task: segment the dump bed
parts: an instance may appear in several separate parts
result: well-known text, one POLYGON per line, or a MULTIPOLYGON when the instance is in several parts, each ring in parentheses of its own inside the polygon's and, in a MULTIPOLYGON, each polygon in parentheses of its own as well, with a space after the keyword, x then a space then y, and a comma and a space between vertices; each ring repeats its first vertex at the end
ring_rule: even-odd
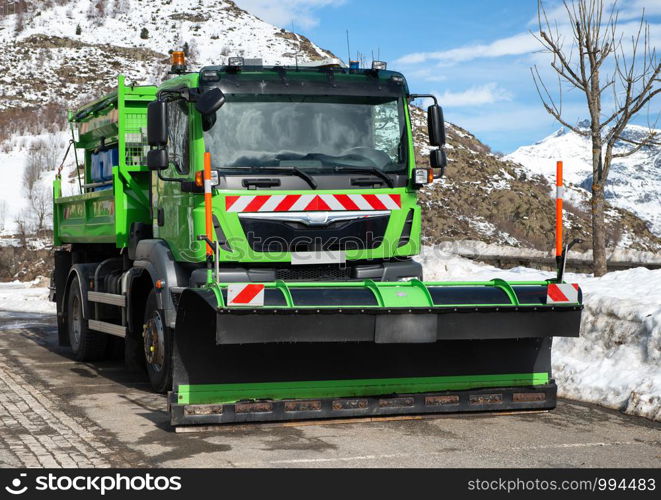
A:
MULTIPOLYGON (((147 140, 146 117, 148 103, 155 99, 157 87, 125 85, 125 76, 119 75, 117 89, 101 98, 69 113, 69 121, 74 133, 75 147, 84 150, 84 179, 81 172, 80 194, 72 196, 62 196, 62 179, 56 178, 54 185, 54 241, 56 245, 71 243, 113 243, 120 248, 126 246, 131 222, 149 223, 149 171, 146 165, 147 140)), ((83 159, 79 156, 78 161, 82 163, 83 159)))

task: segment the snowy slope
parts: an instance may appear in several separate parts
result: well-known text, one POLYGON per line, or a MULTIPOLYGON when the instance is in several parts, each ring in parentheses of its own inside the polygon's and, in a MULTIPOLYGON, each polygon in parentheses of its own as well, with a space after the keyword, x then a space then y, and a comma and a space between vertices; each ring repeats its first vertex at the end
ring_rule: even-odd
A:
MULTIPOLYGON (((70 136, 65 132, 58 133, 47 133, 36 135, 15 135, 3 143, 0 152, 0 175, 2 179, 0 183, 0 233, 5 235, 14 234, 17 230, 16 218, 33 212, 23 187, 24 183, 23 177, 29 155, 34 154, 30 151, 39 143, 52 143, 56 149, 58 166, 64 154, 70 136)), ((73 154, 70 153, 62 172, 62 189, 64 195, 78 194, 78 186, 76 178, 71 175, 74 170, 73 154)), ((40 178, 37 182, 37 188, 51 193, 56 169, 43 169, 40 178)), ((47 226, 52 227, 52 217, 46 217, 47 226)))
MULTIPOLYGON (((608 178, 606 189, 606 197, 610 204, 631 211, 649 223, 650 230, 657 235, 661 235, 661 146, 651 146, 642 149, 628 157, 615 159, 608 178)), ((565 184, 571 188, 568 194, 575 201, 588 199, 592 176, 590 140, 572 131, 561 129, 533 145, 521 147, 504 158, 522 164, 529 172, 545 176, 553 185, 555 181, 555 166, 557 160, 562 160, 564 164, 565 184)), ((625 130, 625 138, 632 140, 639 140, 647 135, 648 128, 630 125, 625 130)), ((635 146, 623 142, 616 145, 615 152, 627 151, 635 146)))
MULTIPOLYGON (((635 269, 609 273, 600 278, 567 272, 566 281, 580 284, 583 291, 585 306, 583 313, 580 338, 555 338, 553 348, 553 375, 557 382, 560 396, 598 404, 655 420, 661 422, 661 312, 661 270, 635 269)), ((495 278, 510 280, 543 280, 552 277, 553 273, 522 267, 504 270, 458 257, 437 247, 425 247, 419 259, 424 266, 425 280, 489 280, 495 278)))
POLYGON ((165 74, 168 49, 180 49, 188 43, 190 67, 196 68, 202 65, 224 63, 228 56, 260 57, 268 64, 293 64, 300 61, 329 57, 330 53, 321 49, 302 36, 271 25, 239 8, 230 0, 67 0, 28 2, 31 7, 25 14, 14 14, 0 17, 0 43, 3 47, 3 57, 0 63, 0 109, 56 101, 69 104, 89 95, 95 95, 112 85, 118 73, 126 73, 130 82, 153 83, 165 74))

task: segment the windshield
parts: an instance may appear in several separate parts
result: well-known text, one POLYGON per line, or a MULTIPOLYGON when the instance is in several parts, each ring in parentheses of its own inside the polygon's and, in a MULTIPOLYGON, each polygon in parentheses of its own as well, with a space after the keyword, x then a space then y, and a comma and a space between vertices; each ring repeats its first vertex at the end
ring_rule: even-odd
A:
POLYGON ((224 170, 239 169, 259 169, 294 167, 322 174, 340 171, 343 167, 378 169, 384 172, 403 172, 406 167, 406 142, 404 111, 401 99, 391 98, 356 98, 271 95, 267 96, 236 96, 229 96, 225 105, 219 110, 215 124, 205 135, 206 148, 214 157, 214 165, 224 170))

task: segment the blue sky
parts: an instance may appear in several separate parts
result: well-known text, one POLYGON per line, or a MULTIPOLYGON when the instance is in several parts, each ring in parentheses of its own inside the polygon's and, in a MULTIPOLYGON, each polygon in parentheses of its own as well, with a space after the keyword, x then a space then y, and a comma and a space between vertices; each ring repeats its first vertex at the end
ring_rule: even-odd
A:
MULTIPOLYGON (((528 31, 536 27, 537 0, 236 0, 237 4, 269 22, 304 34, 317 44, 347 60, 346 30, 349 30, 352 56, 359 50, 370 63, 373 53, 389 63, 389 69, 402 71, 407 77, 411 91, 419 93, 435 93, 444 107, 446 119, 468 129, 496 151, 507 153, 522 145, 534 143, 560 127, 542 107, 530 74, 530 67, 536 63, 546 78, 553 84, 552 73, 547 70, 549 61, 528 31)), ((661 49, 661 0, 620 0, 624 29, 630 28, 645 7, 650 22, 652 43, 661 49)), ((585 117, 584 99, 577 91, 563 95, 565 117, 571 124, 585 117)), ((561 14, 559 1, 546 1, 551 17, 561 14)), ((661 111, 661 99, 657 97, 651 112, 661 111)), ((647 114, 636 121, 645 125, 649 120, 647 114)))

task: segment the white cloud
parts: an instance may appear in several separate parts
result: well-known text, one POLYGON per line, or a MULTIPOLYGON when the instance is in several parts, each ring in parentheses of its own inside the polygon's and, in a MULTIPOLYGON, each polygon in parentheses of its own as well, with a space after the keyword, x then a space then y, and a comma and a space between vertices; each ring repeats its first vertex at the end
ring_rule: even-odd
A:
POLYGON ((418 79, 423 81, 432 82, 438 82, 447 80, 447 75, 442 73, 438 68, 431 69, 429 68, 423 68, 419 69, 415 69, 410 71, 407 71, 406 75, 408 79, 418 79))
MULTIPOLYGON (((616 5, 619 22, 624 21, 639 20, 644 11, 646 17, 661 15, 661 2, 657 0, 619 0, 616 5)), ((546 1, 544 4, 547 18, 552 23, 567 24, 567 10, 562 2, 552 2, 546 1)), ((613 2, 606 1, 604 7, 603 23, 607 21, 612 8, 613 2)), ((538 25, 537 13, 529 22, 529 24, 534 30, 538 25)))
POLYGON ((476 106, 511 100, 512 96, 508 91, 500 87, 495 82, 491 82, 484 85, 474 86, 464 91, 460 92, 445 91, 443 94, 437 94, 440 104, 445 107, 457 107, 476 106))
MULTIPOLYGON (((465 62, 481 58, 492 58, 530 54, 543 50, 541 45, 530 32, 522 32, 511 36, 495 40, 489 43, 477 43, 441 51, 418 52, 405 55, 394 62, 404 65, 420 64, 429 61, 438 61, 440 65, 444 65, 465 62)), ((625 36, 623 40, 626 50, 628 41, 637 32, 639 20, 644 8, 647 21, 652 16, 661 15, 661 0, 631 0, 628 4, 620 3, 620 8, 618 22, 618 32, 625 36)), ((547 16, 552 26, 557 25, 560 34, 569 43, 571 39, 571 28, 567 23, 567 14, 563 4, 548 2, 547 16)), ((652 47, 657 46, 661 37, 661 24, 650 22, 650 43, 652 47)), ((529 23, 530 28, 533 32, 538 30, 536 15, 529 23)), ((604 15, 604 23, 608 17, 604 15)))
POLYGON ((314 15, 314 11, 321 8, 329 6, 338 6, 343 4, 347 0, 234 0, 238 6, 259 17, 263 20, 280 27, 291 29, 293 21, 295 31, 300 28, 307 29, 317 26, 320 20, 314 15))
POLYGON ((400 64, 417 64, 431 60, 435 60, 441 63, 452 63, 463 62, 484 57, 498 57, 512 55, 519 55, 532 52, 540 48, 539 44, 530 33, 527 32, 496 40, 488 44, 475 44, 443 51, 429 52, 421 52, 409 54, 399 58, 396 62, 400 64))

